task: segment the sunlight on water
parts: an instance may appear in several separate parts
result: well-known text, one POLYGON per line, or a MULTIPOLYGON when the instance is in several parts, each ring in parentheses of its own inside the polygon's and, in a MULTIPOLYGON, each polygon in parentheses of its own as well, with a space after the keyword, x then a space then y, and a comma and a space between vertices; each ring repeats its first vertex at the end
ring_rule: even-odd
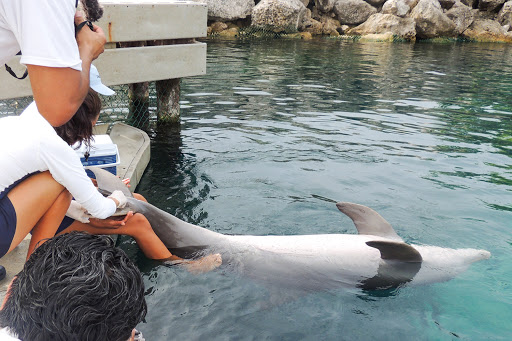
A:
POLYGON ((387 219, 406 242, 456 248, 470 247, 490 250, 493 258, 475 264, 456 279, 443 283, 398 289, 392 292, 370 293, 343 289, 291 298, 285 287, 275 291, 224 269, 195 277, 178 268, 166 268, 145 259, 133 242, 125 239, 122 246, 137 258, 145 277, 149 310, 147 321, 139 326, 148 340, 166 340, 184 338, 188 340, 425 340, 480 339, 508 340, 512 334, 512 235, 512 47, 504 44, 420 44, 352 43, 329 41, 303 41, 269 40, 243 42, 208 42, 208 75, 182 80, 182 128, 172 132, 152 132, 152 160, 138 188, 151 202, 187 221, 227 234, 281 235, 327 233, 356 233, 351 221, 336 209, 336 201, 350 201, 370 206, 387 219))

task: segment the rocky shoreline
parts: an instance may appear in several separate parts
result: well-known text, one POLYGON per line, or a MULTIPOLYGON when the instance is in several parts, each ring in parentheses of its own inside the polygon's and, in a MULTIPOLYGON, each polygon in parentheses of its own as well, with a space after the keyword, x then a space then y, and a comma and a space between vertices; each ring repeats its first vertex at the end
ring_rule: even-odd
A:
POLYGON ((317 36, 342 37, 352 39, 384 41, 409 41, 444 38, 462 40, 486 42, 512 42, 512 0, 192 0, 208 4, 208 36, 235 37, 281 34, 308 39, 317 36))

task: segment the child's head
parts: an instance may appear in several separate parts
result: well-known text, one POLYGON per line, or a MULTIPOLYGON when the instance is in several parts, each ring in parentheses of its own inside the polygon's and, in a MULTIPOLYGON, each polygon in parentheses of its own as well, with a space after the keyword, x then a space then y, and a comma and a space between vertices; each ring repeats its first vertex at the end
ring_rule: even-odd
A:
POLYGON ((102 104, 99 95, 94 90, 90 89, 84 101, 75 114, 68 122, 61 126, 54 129, 57 133, 64 141, 70 145, 77 143, 81 145, 83 142, 86 146, 90 146, 93 133, 93 127, 99 116, 102 104))

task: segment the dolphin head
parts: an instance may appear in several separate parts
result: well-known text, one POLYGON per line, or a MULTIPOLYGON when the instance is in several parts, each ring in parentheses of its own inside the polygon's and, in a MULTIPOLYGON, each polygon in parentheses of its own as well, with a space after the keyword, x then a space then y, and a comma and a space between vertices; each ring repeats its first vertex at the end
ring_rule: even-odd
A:
POLYGON ((452 279, 468 269, 471 264, 483 260, 490 258, 491 253, 485 250, 477 249, 452 249, 433 246, 426 246, 412 245, 421 255, 423 260, 421 268, 413 279, 412 284, 422 284, 446 281, 452 279))

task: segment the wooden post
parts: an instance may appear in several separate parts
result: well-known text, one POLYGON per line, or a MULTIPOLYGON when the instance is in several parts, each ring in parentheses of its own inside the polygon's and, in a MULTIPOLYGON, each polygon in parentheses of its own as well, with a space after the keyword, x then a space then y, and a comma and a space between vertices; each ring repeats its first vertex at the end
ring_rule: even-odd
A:
POLYGON ((180 97, 180 78, 156 81, 157 109, 157 124, 159 125, 178 124, 180 120, 180 107, 179 103, 180 97))
POLYGON ((129 100, 129 114, 128 121, 131 125, 142 129, 146 128, 149 124, 150 113, 149 112, 149 82, 143 82, 141 83, 135 83, 129 84, 129 90, 128 94, 129 100))

